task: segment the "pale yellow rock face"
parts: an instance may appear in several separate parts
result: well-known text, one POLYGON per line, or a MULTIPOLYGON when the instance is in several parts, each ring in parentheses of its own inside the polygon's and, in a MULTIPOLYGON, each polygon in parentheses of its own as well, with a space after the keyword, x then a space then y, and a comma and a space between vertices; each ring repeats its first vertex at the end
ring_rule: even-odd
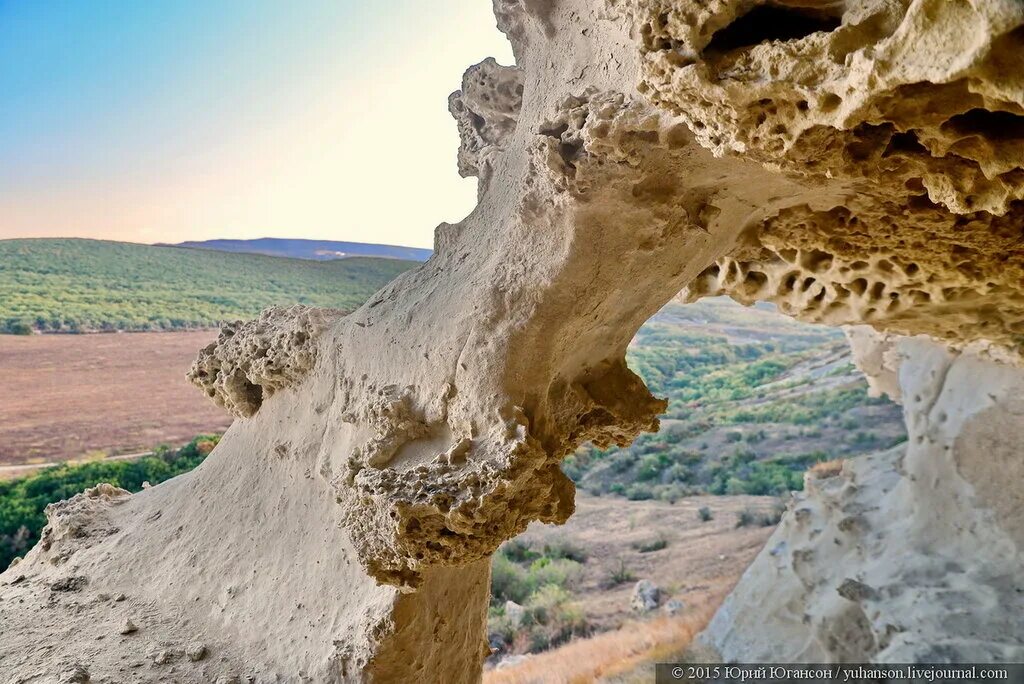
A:
MULTIPOLYGON (((200 354, 190 376, 208 395, 240 416, 205 463, 193 472, 134 495, 100 489, 50 511, 50 540, 0 577, 0 672, 59 681, 87 671, 94 680, 212 682, 475 681, 484 660, 489 554, 533 521, 560 523, 574 512, 574 487, 558 463, 582 443, 627 444, 642 431, 656 429, 665 406, 625 364, 625 351, 636 330, 671 298, 727 294, 743 302, 776 301, 786 313, 829 324, 864 323, 893 335, 925 333, 947 345, 985 351, 976 363, 994 378, 1001 363, 1018 364, 1024 321, 1022 149, 1024 145, 1024 6, 1013 0, 822 1, 494 0, 497 22, 514 46, 516 67, 486 61, 470 69, 448 103, 461 137, 457 171, 480 178, 479 206, 462 223, 437 226, 433 258, 396 279, 349 316, 297 307, 267 311, 256 321, 233 327, 200 354)), ((1012 466, 1019 452, 1003 429, 1018 408, 1002 394, 999 421, 968 423, 936 444, 967 440, 934 476, 948 479, 970 516, 990 507, 1013 517, 1015 500, 999 494, 997 473, 976 444, 1012 466)), ((895 387, 895 363, 884 342, 854 336, 880 392, 895 387)), ((902 639, 913 646, 942 630, 922 615, 902 639)), ((737 623, 723 649, 754 655, 753 638, 737 623)), ((1019 544, 1019 521, 991 532, 1019 544)), ((894 558, 885 548, 870 566, 883 567, 894 558)), ((778 657, 800 658, 799 650, 779 648, 778 657)), ((995 581, 975 572, 975 589, 995 581)), ((990 648, 959 651, 994 658, 990 648)), ((863 558, 843 555, 852 572, 863 558)), ((1024 633, 1012 627, 1010 652, 1024 633)))
POLYGON ((657 105, 681 115, 703 145, 721 155, 739 155, 776 168, 784 175, 846 189, 842 202, 825 210, 789 207, 745 234, 743 247, 708 269, 683 294, 690 298, 725 293, 742 302, 773 300, 787 313, 809 321, 830 324, 864 323, 901 334, 925 333, 953 343, 985 338, 1019 352, 1024 338, 1024 86, 1024 6, 1014 0, 984 2, 869 0, 861 2, 676 2, 638 2, 637 16, 643 41, 643 73, 640 89, 657 105))
POLYGON ((887 377, 880 384, 891 392, 895 375, 907 422, 909 441, 883 453, 846 460, 838 472, 806 475, 804 491, 793 496, 784 519, 700 638, 726 660, 749 662, 1019 662, 1024 655, 1024 600, 1020 567, 1024 559, 1024 520, 1020 482, 1024 433, 1024 370, 997 364, 978 351, 953 352, 926 338, 882 338, 872 347, 859 342, 855 348, 875 359, 859 359, 861 367, 887 377))

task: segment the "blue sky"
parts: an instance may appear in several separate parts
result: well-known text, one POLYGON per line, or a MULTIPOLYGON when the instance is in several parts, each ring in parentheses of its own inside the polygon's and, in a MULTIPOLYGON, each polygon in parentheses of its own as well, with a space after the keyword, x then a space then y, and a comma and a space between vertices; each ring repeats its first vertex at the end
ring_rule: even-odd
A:
POLYGON ((490 55, 510 64, 512 51, 495 27, 488 0, 357 2, 347 0, 164 2, 91 1, 0 1, 0 237, 81 236, 149 242, 220 237, 283 236, 357 240, 428 246, 436 223, 461 219, 473 206, 476 182, 457 178, 455 125, 446 112, 446 94, 458 87, 464 68, 490 55))

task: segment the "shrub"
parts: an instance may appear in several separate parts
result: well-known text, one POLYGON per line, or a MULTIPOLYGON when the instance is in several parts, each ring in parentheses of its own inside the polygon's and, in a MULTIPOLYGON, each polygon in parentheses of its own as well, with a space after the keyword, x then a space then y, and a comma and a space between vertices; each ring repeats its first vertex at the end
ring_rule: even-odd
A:
POLYGON ((682 490, 676 485, 672 485, 667 487, 666 487, 660 492, 659 497, 661 500, 674 505, 684 494, 682 490))
POLYGON ((560 623, 565 626, 574 627, 581 625, 584 621, 583 614, 578 605, 573 599, 573 595, 563 587, 551 584, 547 584, 539 588, 530 598, 526 605, 528 615, 535 623, 549 625, 560 623))
POLYGON ((760 429, 759 431, 753 432, 748 433, 745 437, 748 443, 758 443, 764 441, 767 437, 766 431, 764 429, 760 429))
POLYGON ((779 523, 785 511, 785 506, 781 501, 777 501, 770 512, 763 514, 762 518, 760 522, 762 526, 773 526, 779 523))
POLYGON ((713 519, 713 514, 710 508, 705 506, 698 509, 698 516, 701 521, 705 522, 709 521, 713 519))
POLYGON ((662 482, 689 482, 693 476, 691 470, 687 465, 681 464, 675 464, 668 468, 663 474, 662 482))
POLYGON ((667 547, 668 543, 667 539, 663 536, 659 535, 657 538, 633 543, 632 547, 640 553, 648 553, 664 549, 667 547))
POLYGON ((652 489, 650 486, 638 483, 635 483, 626 488, 625 492, 626 498, 633 501, 654 499, 654 494, 652 489))
POLYGON ((10 321, 5 328, 7 333, 17 335, 31 335, 34 331, 32 326, 30 323, 23 321, 10 321))
POLYGON ((561 644, 573 638, 587 635, 589 628, 584 612, 572 593, 556 585, 548 584, 537 589, 529 598, 525 605, 525 613, 520 637, 515 638, 527 651, 534 652, 547 649, 561 644))
POLYGON ((35 544, 46 521, 44 511, 46 505, 69 498, 100 483, 107 483, 134 492, 141 491, 143 482, 156 484, 193 469, 203 461, 209 451, 203 452, 202 443, 217 444, 219 436, 201 436, 176 451, 165 447, 155 449, 154 455, 131 461, 96 460, 79 464, 64 464, 46 469, 27 477, 0 483, 0 568, 6 569, 13 559, 35 544))
POLYGON ((547 542, 544 547, 544 555, 554 559, 565 559, 581 563, 585 562, 587 557, 585 551, 577 544, 571 540, 563 537, 560 537, 547 542))
POLYGON ((584 558, 583 552, 570 544, 557 541, 545 545, 545 554, 538 553, 526 541, 515 539, 502 545, 492 559, 492 578, 491 587, 492 605, 499 606, 510 600, 523 605, 539 587, 550 585, 563 587, 576 585, 582 573, 581 563, 569 557, 584 558))
POLYGON ((531 592, 539 587, 551 584, 561 587, 577 584, 582 571, 579 562, 567 559, 561 559, 553 560, 546 557, 542 557, 531 564, 528 571, 527 584, 531 592))
POLYGON ((511 561, 518 563, 529 563, 541 557, 540 553, 532 549, 528 543, 520 539, 513 539, 506 542, 499 548, 499 552, 511 561))
POLYGON ((854 435, 850 441, 855 445, 862 446, 874 443, 876 441, 876 437, 872 431, 859 431, 854 435))
POLYGON ((649 481, 658 478, 661 474, 664 468, 664 464, 662 459, 655 455, 647 455, 641 460, 636 473, 636 478, 641 481, 649 481))
POLYGON ((631 582, 636 580, 636 576, 627 566, 624 559, 619 558, 617 563, 610 572, 606 583, 610 588, 624 583, 631 582))
POLYGON ((488 618, 487 627, 489 638, 496 636, 506 645, 511 644, 515 639, 517 632, 517 628, 513 626, 510 620, 504 613, 503 608, 490 608, 488 618))
POLYGON ((299 302, 354 310, 381 286, 416 264, 398 259, 347 259, 319 262, 254 255, 86 240, 64 239, 15 240, 0 240, 0 329, 6 333, 38 330, 71 332, 211 327, 225 321, 254 317, 267 306, 299 302))
POLYGON ((529 596, 531 589, 527 570, 521 566, 513 562, 502 553, 496 553, 492 560, 491 583, 491 598, 492 604, 504 604, 505 601, 509 600, 522 604, 529 596))
POLYGON ((620 474, 630 469, 636 461, 636 457, 631 451, 625 450, 614 455, 609 463, 609 467, 613 473, 620 474))
POLYGON ((500 641, 506 645, 515 644, 518 650, 534 651, 546 649, 560 644, 572 638, 585 635, 589 629, 584 613, 571 592, 558 584, 546 583, 531 591, 522 603, 524 610, 522 621, 518 626, 514 626, 504 610, 504 605, 492 606, 488 612, 488 634, 492 641, 500 641))
POLYGON ((538 652, 546 650, 552 646, 551 641, 546 631, 542 629, 531 629, 527 631, 528 644, 527 648, 528 652, 538 652))
POLYGON ((737 528, 755 525, 766 527, 775 525, 779 523, 785 508, 779 501, 769 512, 760 512, 748 507, 742 510, 739 515, 736 526, 737 528))

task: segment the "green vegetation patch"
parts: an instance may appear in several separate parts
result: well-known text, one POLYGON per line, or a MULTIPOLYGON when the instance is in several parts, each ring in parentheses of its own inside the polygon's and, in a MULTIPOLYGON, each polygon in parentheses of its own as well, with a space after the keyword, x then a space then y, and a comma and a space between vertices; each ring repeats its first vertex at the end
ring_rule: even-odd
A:
POLYGON ((582 607, 576 599, 574 590, 580 579, 587 554, 566 539, 536 548, 518 538, 502 545, 492 559, 491 598, 488 621, 488 631, 492 647, 500 651, 533 652, 542 651, 588 633, 589 627, 582 607), (509 601, 517 606, 515 615, 509 613, 509 601))
POLYGON ((46 522, 44 511, 47 505, 70 498, 86 489, 106 482, 132 492, 141 491, 144 482, 156 484, 193 469, 201 463, 219 440, 219 436, 199 436, 180 449, 172 450, 166 447, 158 447, 153 455, 132 461, 98 461, 81 464, 64 464, 46 469, 28 477, 0 482, 0 571, 7 568, 14 558, 21 556, 35 545, 46 522))
POLYGON ((563 470, 583 489, 595 495, 614 494, 633 500, 658 499, 671 502, 693 494, 781 495, 803 488, 803 473, 816 463, 885 449, 906 438, 899 408, 883 397, 870 397, 861 374, 850 364, 847 343, 837 331, 798 323, 759 308, 750 309, 717 300, 689 305, 670 304, 639 330, 626 355, 629 364, 645 381, 656 396, 669 398, 669 405, 658 433, 641 435, 629 447, 601 449, 586 444, 563 461, 563 470))
POLYGON ((0 239, 0 333, 168 330, 214 327, 231 320, 252 318, 268 306, 298 303, 349 310, 357 308, 376 290, 417 263, 393 259, 355 258, 321 262, 256 255, 79 239, 0 239))

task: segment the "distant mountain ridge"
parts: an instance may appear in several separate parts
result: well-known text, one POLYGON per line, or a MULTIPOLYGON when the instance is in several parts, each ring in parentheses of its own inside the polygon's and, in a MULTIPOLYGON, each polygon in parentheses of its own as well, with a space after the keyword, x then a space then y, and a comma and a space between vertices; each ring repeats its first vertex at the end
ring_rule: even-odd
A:
POLYGON ((222 239, 183 242, 170 246, 240 253, 248 253, 322 261, 353 257, 367 257, 388 258, 417 261, 427 261, 433 250, 427 249, 380 244, 303 239, 261 238, 252 240, 222 239))
POLYGON ((363 257, 328 260, 309 260, 265 255, 82 239, 36 239, 0 239, 0 334, 31 334, 35 332, 86 332, 168 330, 216 327, 226 322, 251 318, 269 306, 288 306, 296 303, 353 311, 391 279, 418 265, 415 261, 387 258, 363 257))

